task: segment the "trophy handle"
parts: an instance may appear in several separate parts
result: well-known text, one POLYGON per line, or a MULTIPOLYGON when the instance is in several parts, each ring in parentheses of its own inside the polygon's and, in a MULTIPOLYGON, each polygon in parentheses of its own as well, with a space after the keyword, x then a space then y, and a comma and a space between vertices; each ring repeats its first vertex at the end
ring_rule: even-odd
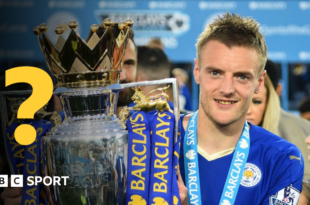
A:
POLYGON ((175 144, 178 140, 178 130, 179 112, 180 114, 179 107, 179 100, 178 102, 179 97, 178 88, 176 78, 166 78, 166 79, 150 81, 136 82, 132 83, 120 84, 113 84, 106 87, 105 88, 105 89, 109 89, 113 88, 118 87, 118 89, 131 88, 135 87, 139 87, 151 85, 160 85, 164 84, 165 85, 170 83, 172 84, 173 94, 173 100, 174 108, 173 113, 175 116, 174 142, 175 144))

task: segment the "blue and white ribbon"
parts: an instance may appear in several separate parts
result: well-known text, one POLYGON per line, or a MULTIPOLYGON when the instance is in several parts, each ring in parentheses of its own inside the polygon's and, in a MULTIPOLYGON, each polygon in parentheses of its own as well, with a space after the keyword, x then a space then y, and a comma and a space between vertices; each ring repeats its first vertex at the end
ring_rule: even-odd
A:
MULTIPOLYGON (((200 185, 199 170, 198 158, 197 143, 197 121, 198 111, 192 115, 188 124, 184 139, 184 153, 186 185, 187 187, 189 196, 188 199, 189 204, 202 204, 201 197, 200 185)), ((226 180, 222 194, 219 204, 229 204, 233 205, 235 201, 238 191, 242 177, 244 168, 249 154, 250 145, 250 141, 249 128, 247 122, 245 121, 244 127, 241 135, 236 147, 226 180), (234 187, 232 192, 230 181, 235 181, 234 187)))

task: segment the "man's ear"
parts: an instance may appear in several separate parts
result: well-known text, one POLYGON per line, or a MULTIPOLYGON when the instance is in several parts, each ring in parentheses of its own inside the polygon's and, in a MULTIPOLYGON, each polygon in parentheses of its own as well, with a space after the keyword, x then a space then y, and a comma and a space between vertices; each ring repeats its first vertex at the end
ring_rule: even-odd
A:
POLYGON ((264 85, 264 81, 266 74, 266 70, 264 70, 258 80, 258 84, 257 88, 256 88, 254 93, 257 94, 258 94, 263 87, 264 85))
POLYGON ((138 75, 137 78, 137 82, 141 82, 142 81, 141 76, 138 75))
POLYGON ((282 88, 283 88, 282 84, 280 83, 279 83, 276 88, 276 91, 279 97, 281 97, 282 88))
POLYGON ((194 78, 195 78, 195 82, 199 85, 200 84, 199 77, 199 71, 200 73, 199 68, 199 64, 198 59, 195 59, 194 62, 195 66, 193 70, 194 78))

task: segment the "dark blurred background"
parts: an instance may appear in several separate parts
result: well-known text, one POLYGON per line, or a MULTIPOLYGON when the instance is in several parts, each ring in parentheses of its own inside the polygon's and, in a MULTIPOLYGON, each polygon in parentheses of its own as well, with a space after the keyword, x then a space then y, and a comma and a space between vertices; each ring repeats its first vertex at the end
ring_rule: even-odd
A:
POLYGON ((282 108, 293 112, 297 109, 299 101, 310 93, 310 1, 305 1, 108 1, 86 0, 0 0, 0 75, 2 75, 1 87, 4 87, 3 77, 5 70, 19 66, 33 66, 48 70, 43 55, 40 50, 36 37, 32 32, 33 28, 43 22, 49 27, 47 34, 54 44, 57 37, 53 29, 58 26, 63 26, 65 30, 64 38, 70 33, 66 25, 72 20, 78 21, 78 26, 77 30, 85 40, 91 24, 100 24, 106 17, 118 22, 131 18, 134 22, 135 42, 139 45, 145 45, 154 37, 160 38, 164 45, 164 49, 173 64, 172 68, 183 68, 188 74, 190 79, 188 83, 192 93, 192 104, 194 110, 198 108, 198 86, 193 82, 192 69, 195 56, 195 43, 198 35, 203 29, 206 23, 210 22, 215 17, 228 11, 246 16, 251 16, 261 24, 261 30, 265 35, 268 48, 268 57, 278 64, 281 69, 281 82, 284 87, 281 98, 282 108))

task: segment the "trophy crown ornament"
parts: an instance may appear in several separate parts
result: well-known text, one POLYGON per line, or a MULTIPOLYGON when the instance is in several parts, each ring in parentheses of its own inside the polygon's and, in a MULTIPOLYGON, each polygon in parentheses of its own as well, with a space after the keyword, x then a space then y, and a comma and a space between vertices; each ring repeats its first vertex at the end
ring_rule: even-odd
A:
POLYGON ((89 37, 86 41, 82 39, 76 31, 78 24, 76 21, 70 21, 67 26, 72 30, 66 40, 62 37, 64 31, 63 27, 59 26, 55 28, 55 33, 59 36, 55 45, 49 39, 46 34, 48 27, 43 23, 33 29, 33 33, 37 36, 40 47, 47 61, 48 66, 52 74, 57 78, 58 82, 57 87, 76 88, 87 88, 102 87, 119 82, 120 73, 123 66, 123 60, 130 30, 134 23, 129 19, 124 22, 117 23, 113 22, 109 19, 105 19, 101 25, 94 24, 90 26, 90 33, 89 37), (98 34, 98 29, 103 29, 103 35, 98 34))

